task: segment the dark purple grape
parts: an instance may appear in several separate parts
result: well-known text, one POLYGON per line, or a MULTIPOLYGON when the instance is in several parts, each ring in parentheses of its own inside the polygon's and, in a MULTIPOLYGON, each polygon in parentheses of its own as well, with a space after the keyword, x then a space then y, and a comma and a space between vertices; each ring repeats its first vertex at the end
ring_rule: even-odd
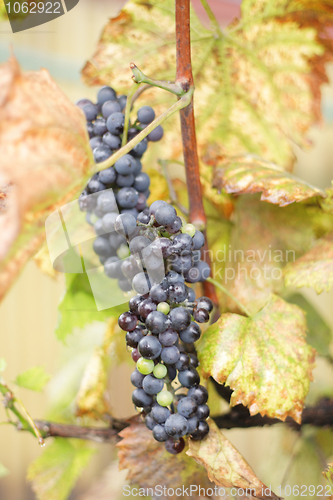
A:
MULTIPOLYGON (((200 377, 196 369, 191 366, 190 365, 187 369, 179 372, 178 377, 180 384, 189 389, 193 387, 195 385, 199 384, 200 380, 200 377)), ((192 396, 188 394, 190 397, 192 396)))
POLYGON ((206 403, 208 399, 208 393, 205 387, 201 386, 202 385, 198 385, 189 389, 187 396, 191 397, 197 401, 198 405, 201 405, 206 403))
POLYGON ((147 124, 151 123, 154 119, 155 117, 155 113, 153 109, 149 106, 144 106, 139 109, 137 114, 138 120, 139 122, 143 124, 147 124))
POLYGON ((195 342, 200 338, 201 334, 201 330, 198 324, 192 321, 190 325, 184 330, 179 334, 181 340, 186 343, 190 343, 195 342))
POLYGON ((165 447, 168 452, 175 455, 180 453, 184 450, 185 446, 185 442, 183 438, 181 438, 177 441, 173 441, 175 440, 171 438, 165 442, 165 447))
POLYGON ((203 404, 198 406, 196 416, 197 416, 199 420, 205 420, 209 417, 210 411, 210 410, 207 404, 203 404))
POLYGON ((169 438, 168 434, 166 433, 164 425, 158 424, 154 427, 153 432, 153 436, 156 441, 160 442, 164 442, 168 440, 169 438))
POLYGON ((156 359, 160 354, 162 349, 162 345, 156 337, 152 335, 147 335, 141 339, 138 345, 138 348, 140 353, 144 358, 149 359, 156 359))
POLYGON ((153 131, 148 134, 147 138, 149 141, 156 142, 160 140, 163 136, 164 132, 162 126, 160 125, 158 125, 153 131))
POLYGON ((196 322, 201 323, 208 322, 209 320, 209 313, 207 310, 203 309, 195 309, 193 313, 193 316, 196 322))
POLYGON ((143 330, 139 328, 135 328, 133 331, 129 331, 126 333, 126 337, 125 337, 127 345, 131 347, 136 348, 138 345, 139 341, 143 338, 144 334, 143 335, 143 330))
POLYGON ((161 312, 157 311, 154 311, 149 313, 146 319, 146 327, 154 334, 160 334, 164 332, 167 328, 168 324, 168 320, 166 315, 161 312))
MULTIPOLYGON (((184 352, 181 352, 178 360, 175 364, 175 368, 179 371, 182 371, 188 368, 190 364, 190 359, 188 354, 184 352)), ((135 347, 134 345, 133 347, 135 347)))
POLYGON ((116 101, 117 97, 116 92, 111 87, 107 86, 102 86, 99 90, 97 94, 97 100, 99 105, 102 106, 105 102, 110 100, 112 101, 116 101))
POLYGON ((177 233, 181 228, 182 226, 182 222, 181 218, 177 216, 174 222, 171 224, 165 227, 165 229, 168 233, 173 234, 177 233))
POLYGON ((184 283, 180 282, 175 282, 169 286, 169 300, 173 303, 180 303, 184 301, 187 297, 188 292, 187 291, 186 286, 184 283))
MULTIPOLYGON (((147 298, 149 299, 144 300, 140 303, 138 307, 138 311, 141 317, 143 318, 147 318, 149 314, 151 314, 154 310, 155 312, 157 307, 156 305, 151 298, 147 298)), ((149 329, 148 325, 147 326, 149 329)))
POLYGON ((161 406, 157 404, 152 408, 151 412, 151 416, 157 423, 161 423, 159 424, 165 423, 166 419, 170 416, 170 410, 166 407, 161 406))
POLYGON ((190 418, 196 415, 198 408, 198 406, 196 402, 193 398, 187 396, 183 398, 179 401, 177 405, 177 409, 178 413, 186 418, 190 418))
POLYGON ((138 309, 138 307, 143 300, 145 300, 146 297, 142 295, 136 295, 130 299, 129 304, 130 311, 134 313, 135 314, 139 314, 138 309))
POLYGON ((142 383, 145 377, 145 375, 141 374, 136 368, 132 373, 130 378, 131 382, 134 386, 138 388, 142 388, 142 383))
POLYGON ((187 422, 186 418, 179 414, 171 414, 167 419, 165 423, 165 430, 168 435, 173 438, 178 439, 185 435, 187 432, 187 422))
POLYGON ((145 423, 146 427, 150 430, 153 430, 156 425, 156 421, 153 418, 150 413, 145 417, 145 423))
POLYGON ((151 396, 146 393, 142 388, 137 388, 133 391, 132 396, 132 400, 135 406, 140 407, 146 407, 152 404, 153 400, 151 396))
POLYGON ((178 338, 178 334, 175 330, 169 329, 168 329, 161 333, 159 335, 159 340, 164 347, 169 347, 173 345, 177 342, 178 338))
POLYGON ((206 421, 199 421, 198 427, 196 431, 190 435, 193 440, 200 441, 209 433, 209 426, 206 421))
POLYGON ((161 359, 165 364, 169 365, 173 365, 179 360, 180 354, 179 349, 174 345, 173 345, 169 347, 163 347, 162 351, 161 352, 161 359))
POLYGON ((150 395, 154 395, 159 393, 163 388, 164 384, 164 380, 163 379, 159 379, 150 374, 146 375, 143 381, 142 386, 146 393, 150 395))
POLYGON ((187 309, 183 307, 177 307, 173 309, 172 309, 169 314, 169 318, 171 322, 172 328, 179 332, 180 332, 184 330, 190 325, 191 321, 191 316, 187 309))
POLYGON ((121 314, 118 320, 118 323, 121 329, 129 332, 132 331, 136 328, 138 321, 136 315, 130 312, 126 312, 121 314))

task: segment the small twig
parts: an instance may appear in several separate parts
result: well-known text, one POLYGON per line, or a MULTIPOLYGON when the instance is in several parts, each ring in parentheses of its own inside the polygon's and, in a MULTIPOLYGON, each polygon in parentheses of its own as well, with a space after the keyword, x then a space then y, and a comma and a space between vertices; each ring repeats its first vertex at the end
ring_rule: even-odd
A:
POLYGON ((130 151, 146 137, 152 131, 159 125, 161 124, 174 113, 189 105, 190 104, 193 92, 193 89, 189 89, 189 91, 180 98, 177 102, 148 125, 137 135, 130 141, 124 146, 116 152, 109 158, 103 162, 98 163, 93 165, 92 169, 92 173, 98 172, 105 169, 111 167, 118 160, 124 155, 130 151))
POLYGON ((213 285, 218 288, 227 295, 237 304, 239 308, 246 316, 251 317, 251 314, 247 308, 239 302, 237 298, 232 294, 221 284, 217 281, 212 278, 208 277, 206 281, 207 281, 213 285))
POLYGON ((147 76, 133 63, 131 62, 130 67, 133 73, 133 79, 137 84, 144 83, 148 84, 148 85, 157 87, 170 92, 178 96, 179 97, 183 96, 186 92, 182 87, 182 86, 177 83, 153 79, 147 76))
POLYGON ((131 105, 133 105, 136 100, 141 96, 143 92, 151 88, 151 86, 147 84, 143 85, 141 85, 135 93, 132 98, 131 105))
POLYGON ((139 83, 133 83, 131 87, 127 96, 126 106, 125 109, 125 113, 124 128, 122 140, 122 146, 125 146, 127 142, 128 132, 130 117, 130 113, 132 105, 132 102, 133 98, 139 87, 139 83))
POLYGON ((187 208, 185 207, 178 201, 176 192, 175 191, 170 177, 168 172, 167 165, 167 164, 172 162, 166 160, 158 160, 158 162, 161 166, 163 173, 168 185, 168 187, 170 198, 173 204, 177 206, 178 209, 188 216, 189 212, 187 208))

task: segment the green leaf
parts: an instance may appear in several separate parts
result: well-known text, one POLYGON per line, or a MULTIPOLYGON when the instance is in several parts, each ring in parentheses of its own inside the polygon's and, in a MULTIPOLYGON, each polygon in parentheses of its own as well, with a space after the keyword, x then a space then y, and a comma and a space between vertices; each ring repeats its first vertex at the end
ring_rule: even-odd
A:
POLYGON ((111 317, 116 317, 126 310, 126 305, 128 301, 124 296, 124 304, 112 308, 99 311, 97 309, 96 304, 86 272, 77 274, 66 274, 67 291, 59 307, 60 316, 55 333, 59 340, 65 342, 68 335, 72 334, 75 328, 82 328, 88 324, 98 321, 102 322, 111 317))
POLYGON ((307 329, 307 334, 306 339, 309 344, 314 347, 319 355, 324 356, 329 356, 329 346, 332 340, 332 333, 330 328, 320 315, 314 306, 301 294, 295 293, 285 298, 288 302, 296 305, 302 309, 306 313, 307 329))
POLYGON ((224 383, 232 388, 231 405, 243 404, 248 407, 252 415, 259 413, 284 420, 288 415, 300 422, 305 397, 308 392, 314 363, 315 351, 305 343, 306 323, 304 312, 296 306, 287 303, 279 297, 272 295, 269 301, 263 309, 251 318, 229 313, 222 315, 219 320, 205 331, 198 347, 201 371, 206 378, 212 376, 218 383, 224 383))
POLYGON ((0 463, 0 478, 7 476, 9 474, 9 470, 4 466, 0 463))
MULTIPOLYGON (((320 120, 320 85, 328 80, 322 68, 329 51, 325 29, 333 24, 333 13, 327 0, 310 1, 306 0, 257 1, 243 1, 240 18, 233 21, 223 32, 215 27, 210 30, 203 27, 195 14, 191 11, 191 31, 193 74, 196 91, 196 116, 199 128, 198 138, 199 146, 214 145, 216 156, 241 154, 248 151, 288 169, 294 161, 293 142, 301 146, 306 146, 305 133, 313 123, 320 120)), ((117 88, 128 88, 132 79, 128 63, 133 60, 145 73, 160 79, 173 80, 175 75, 174 0, 130 0, 117 17, 110 20, 106 26, 94 56, 85 66, 83 73, 86 82, 93 85, 114 83, 117 88)), ((176 128, 174 146, 178 152, 179 134, 176 128)))
POLYGON ((333 285, 333 232, 317 241, 316 245, 304 255, 295 262, 289 265, 285 271, 285 278, 286 286, 301 288, 302 287, 313 287, 318 294, 324 291, 328 292, 333 285))
POLYGON ((214 187, 221 189, 225 189, 227 193, 241 194, 262 192, 261 200, 282 206, 295 202, 299 202, 318 195, 323 197, 324 193, 319 189, 310 185, 286 172, 281 168, 274 164, 265 161, 252 155, 248 155, 244 157, 232 158, 227 158, 223 161, 219 163, 214 172, 214 187))
POLYGON ((16 377, 15 384, 21 387, 39 392, 41 392, 51 377, 50 375, 46 373, 44 367, 38 366, 29 369, 16 377))
POLYGON ((4 371, 6 368, 7 364, 4 358, 0 358, 0 372, 4 371))
POLYGON ((74 486, 79 476, 87 465, 95 450, 87 445, 86 443, 75 440, 56 438, 53 443, 46 448, 42 455, 29 466, 27 474, 27 479, 32 482, 32 488, 36 495, 38 500, 65 500, 74 486))

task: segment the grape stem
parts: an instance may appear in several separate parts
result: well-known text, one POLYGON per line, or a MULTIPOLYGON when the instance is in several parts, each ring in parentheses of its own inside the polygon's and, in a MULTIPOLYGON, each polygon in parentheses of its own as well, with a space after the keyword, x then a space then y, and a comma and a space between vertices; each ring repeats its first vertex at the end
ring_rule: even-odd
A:
POLYGON ((138 84, 144 83, 153 86, 157 87, 170 92, 178 96, 178 97, 182 97, 186 92, 182 86, 177 83, 153 79, 144 74, 134 63, 130 63, 130 67, 133 73, 132 79, 138 84))
POLYGON ((135 83, 133 83, 131 87, 127 96, 126 106, 125 109, 125 113, 124 128, 122 140, 122 146, 125 146, 127 142, 129 124, 130 120, 130 115, 133 99, 140 85, 141 84, 135 83))
POLYGON ((167 160, 157 160, 160 165, 162 169, 163 173, 168 185, 168 188, 171 201, 184 215, 189 216, 189 212, 187 208, 182 205, 177 199, 177 195, 173 187, 172 182, 170 178, 167 166, 171 163, 181 163, 179 162, 175 162, 167 160))
POLYGON ((147 136, 151 132, 159 125, 161 124, 173 114, 190 104, 193 93, 193 88, 189 88, 189 90, 173 105, 148 125, 137 135, 130 141, 124 146, 112 155, 111 157, 104 161, 93 165, 90 174, 95 173, 110 167, 118 160, 123 156, 128 153, 147 136))
POLYGON ((228 296, 237 304, 239 308, 246 316, 250 317, 252 316, 248 309, 238 301, 238 299, 225 288, 222 284, 215 280, 209 277, 206 281, 207 281, 219 289, 228 296))
MULTIPOLYGON (((1 377, 0 384, 0 391, 4 397, 4 404, 6 411, 10 410, 19 420, 19 426, 20 430, 26 430, 30 432, 38 438, 38 443, 42 446, 45 444, 42 436, 35 423, 29 414, 21 400, 17 398, 7 385, 1 377), (17 404, 21 408, 19 409, 17 408, 17 404)), ((13 422, 9 421, 12 425, 18 425, 13 422)))
MULTIPOLYGON (((189 204, 190 220, 197 228, 202 229, 205 235, 206 222, 206 217, 203 204, 203 196, 200 175, 193 104, 193 95, 189 104, 186 108, 180 110, 181 128, 184 160, 186 175, 187 188, 189 199, 189 204)), ((191 59, 190 20, 190 0, 175 0, 176 28, 176 59, 177 63, 176 76, 176 82, 185 90, 193 88, 194 83, 193 79, 191 59)), ((203 285, 205 295, 211 299, 214 305, 218 308, 218 300, 214 286, 210 283, 206 281, 203 285)), ((204 256, 206 263, 210 266, 209 252, 205 251, 204 256)))

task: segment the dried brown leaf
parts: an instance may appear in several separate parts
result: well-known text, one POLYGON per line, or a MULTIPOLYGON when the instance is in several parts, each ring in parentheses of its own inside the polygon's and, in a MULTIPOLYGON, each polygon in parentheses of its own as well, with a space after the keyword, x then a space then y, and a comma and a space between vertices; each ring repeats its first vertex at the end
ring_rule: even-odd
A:
POLYGON ((92 155, 89 145, 84 115, 61 91, 46 70, 35 72, 22 72, 14 56, 0 67, 0 147, 2 152, 0 172, 0 186, 12 186, 6 198, 4 207, 0 216, 0 230, 2 236, 0 246, 0 298, 3 296, 25 263, 39 248, 45 238, 44 225, 47 216, 58 207, 72 200, 75 195, 82 187, 93 163, 92 155))
POLYGON ((186 454, 193 458, 200 464, 206 468, 209 479, 217 485, 227 488, 233 487, 244 490, 244 495, 251 496, 263 499, 279 499, 273 492, 259 480, 249 465, 241 455, 234 447, 217 427, 211 418, 209 421, 210 432, 204 440, 198 441, 189 440, 189 449, 186 454))
MULTIPOLYGON (((165 449, 164 443, 160 443, 154 440, 151 431, 149 431, 138 416, 137 422, 126 428, 118 435, 123 438, 118 444, 119 468, 129 470, 127 477, 131 484, 137 484, 146 490, 148 488, 154 488, 159 485, 163 487, 176 489, 191 486, 200 486, 204 488, 209 488, 213 486, 211 482, 207 479, 207 474, 204 468, 197 464, 183 452, 177 455, 170 455, 165 449)), ((177 498, 176 494, 167 497, 172 500, 177 498)), ((192 497, 197 498, 195 492, 192 492, 192 497)))

